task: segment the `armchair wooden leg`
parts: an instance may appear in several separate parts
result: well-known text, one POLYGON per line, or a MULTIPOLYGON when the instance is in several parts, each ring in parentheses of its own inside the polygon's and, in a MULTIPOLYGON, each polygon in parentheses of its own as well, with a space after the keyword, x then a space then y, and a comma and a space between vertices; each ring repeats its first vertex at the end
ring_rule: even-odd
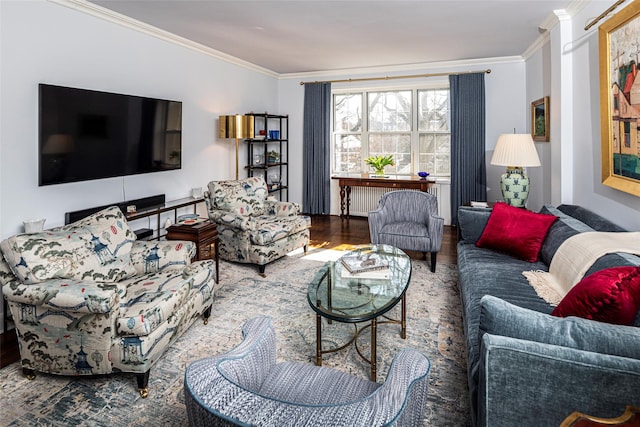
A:
POLYGON ((305 255, 307 254, 308 250, 308 244, 306 244, 305 246, 304 244, 303 250, 305 255))
POLYGON ((28 380, 34 380, 36 376, 36 374, 34 370, 32 369, 23 367, 22 369, 23 373, 28 380))
POLYGON ((136 374, 137 384, 139 393, 142 398, 147 398, 148 396, 148 382, 150 370, 147 370, 147 371, 141 374, 136 374))
POLYGON ((258 265, 259 274, 263 277, 265 277, 265 271, 266 265, 258 265))
POLYGON ((207 325, 212 311, 212 305, 210 305, 203 313, 204 325, 207 325))
POLYGON ((435 272, 436 270, 436 262, 437 252, 431 252, 431 272, 435 272))

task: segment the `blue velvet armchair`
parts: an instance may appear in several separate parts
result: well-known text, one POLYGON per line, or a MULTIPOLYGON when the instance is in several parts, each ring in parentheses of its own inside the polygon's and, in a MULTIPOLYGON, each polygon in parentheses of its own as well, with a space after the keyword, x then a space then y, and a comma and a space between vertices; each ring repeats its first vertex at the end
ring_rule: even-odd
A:
POLYGON ((431 194, 412 190, 399 190, 386 193, 382 196, 377 210, 369 212, 369 223, 371 242, 375 244, 387 244, 405 250, 422 252, 426 258, 427 251, 431 254, 431 271, 435 272, 437 252, 441 249, 443 235, 444 219, 438 215, 437 198, 431 194))

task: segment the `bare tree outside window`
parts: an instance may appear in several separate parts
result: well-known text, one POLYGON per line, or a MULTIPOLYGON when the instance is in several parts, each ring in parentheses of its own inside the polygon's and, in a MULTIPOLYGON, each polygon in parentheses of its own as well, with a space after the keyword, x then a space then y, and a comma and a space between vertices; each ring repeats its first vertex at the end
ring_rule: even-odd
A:
POLYGON ((358 173, 369 172, 369 168, 363 161, 367 156, 386 155, 393 155, 395 166, 389 166, 386 170, 389 174, 410 175, 413 171, 429 171, 433 177, 450 177, 450 131, 449 88, 438 88, 436 89, 410 89, 375 91, 356 91, 348 93, 335 93, 333 97, 333 173, 358 173), (417 154, 414 160, 412 153, 417 154))

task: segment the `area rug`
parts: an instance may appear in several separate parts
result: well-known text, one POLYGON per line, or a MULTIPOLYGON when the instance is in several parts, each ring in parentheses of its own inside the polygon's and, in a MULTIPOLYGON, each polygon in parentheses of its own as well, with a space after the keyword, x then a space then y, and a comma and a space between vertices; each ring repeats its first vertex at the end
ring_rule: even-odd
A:
MULTIPOLYGON (((0 391, 2 398, 0 409, 0 425, 13 426, 187 426, 183 392, 183 378, 186 366, 192 361, 229 350, 241 342, 241 327, 245 320, 256 315, 272 316, 277 336, 277 359, 314 364, 315 356, 315 316, 306 299, 308 282, 328 259, 335 259, 341 255, 339 251, 316 249, 305 255, 300 252, 294 253, 267 266, 265 278, 260 276, 255 267, 220 261, 220 284, 216 285, 213 312, 208 326, 198 321, 174 343, 152 369, 149 381, 149 398, 139 398, 134 375, 124 374, 86 378, 72 378, 40 374, 31 382, 22 375, 19 362, 0 370, 0 391)), ((383 382, 394 355, 402 348, 414 348, 426 353, 432 364, 424 425, 435 426, 470 426, 462 320, 455 265, 438 264, 436 273, 431 273, 426 261, 412 259, 412 276, 407 296, 407 339, 400 339, 400 325, 388 324, 378 326, 378 382, 383 382)), ((323 364, 368 379, 371 367, 360 358, 354 348, 350 348, 323 356, 323 364)), ((334 322, 323 329, 323 345, 327 347, 339 343, 352 333, 353 326, 334 322)), ((359 337, 359 345, 365 353, 368 349, 369 333, 359 337)))

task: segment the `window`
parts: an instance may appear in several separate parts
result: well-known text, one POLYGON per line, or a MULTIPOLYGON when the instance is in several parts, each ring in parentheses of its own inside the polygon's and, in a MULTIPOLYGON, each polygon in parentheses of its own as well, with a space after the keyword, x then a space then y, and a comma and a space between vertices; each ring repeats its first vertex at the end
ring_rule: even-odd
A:
POLYGON ((386 168, 386 172, 393 174, 406 175, 420 171, 429 171, 433 177, 450 177, 450 133, 449 88, 435 88, 433 89, 411 89, 364 91, 356 91, 333 94, 333 172, 338 173, 365 173, 370 170, 364 163, 365 158, 372 155, 393 154, 396 166, 386 168))

